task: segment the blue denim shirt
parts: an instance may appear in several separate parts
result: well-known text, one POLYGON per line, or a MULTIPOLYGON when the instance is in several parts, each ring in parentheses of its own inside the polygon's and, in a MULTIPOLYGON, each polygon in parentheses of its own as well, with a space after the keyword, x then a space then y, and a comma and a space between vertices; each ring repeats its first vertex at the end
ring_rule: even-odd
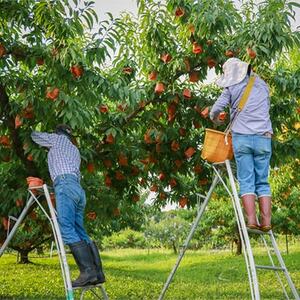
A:
MULTIPOLYGON (((246 134, 258 134, 273 133, 269 112, 270 105, 269 96, 269 90, 267 84, 255 74, 256 78, 249 97, 244 107, 233 124, 232 131, 233 133, 246 134)), ((230 104, 230 116, 232 121, 237 111, 237 107, 245 89, 249 79, 249 76, 245 76, 247 77, 241 82, 224 89, 222 93, 214 104, 210 112, 210 118, 213 119, 217 117, 219 113, 223 111, 226 106, 230 104)))

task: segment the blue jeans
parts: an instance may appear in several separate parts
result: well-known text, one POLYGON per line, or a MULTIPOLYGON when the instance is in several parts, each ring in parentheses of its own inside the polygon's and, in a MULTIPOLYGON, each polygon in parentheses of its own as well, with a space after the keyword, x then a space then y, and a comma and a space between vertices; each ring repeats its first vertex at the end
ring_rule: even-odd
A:
POLYGON ((80 184, 79 180, 75 175, 69 174, 64 174, 56 177, 54 181, 54 188, 56 199, 56 208, 58 217, 58 221, 62 236, 63 242, 67 245, 75 243, 84 240, 89 243, 90 239, 87 234, 85 230, 83 221, 84 217, 84 211, 86 203, 86 199, 85 192, 82 188, 80 184))
POLYGON ((258 197, 265 196, 271 196, 270 186, 268 180, 270 160, 272 151, 271 148, 271 138, 263 135, 246 135, 233 133, 232 136, 234 155, 237 166, 237 176, 240 188, 240 196, 248 194, 253 194, 258 197))

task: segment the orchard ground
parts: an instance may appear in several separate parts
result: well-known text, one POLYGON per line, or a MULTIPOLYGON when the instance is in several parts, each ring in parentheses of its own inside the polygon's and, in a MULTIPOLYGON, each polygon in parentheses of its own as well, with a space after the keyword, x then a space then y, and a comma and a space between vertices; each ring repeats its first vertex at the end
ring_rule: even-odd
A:
MULTIPOLYGON (((165 299, 175 300, 184 299, 190 300, 199 299, 209 300, 214 299, 251 299, 243 255, 235 256, 229 251, 222 251, 187 251, 176 273, 173 281, 166 294, 165 299)), ((110 298, 120 300, 130 299, 135 300, 148 300, 157 299, 164 283, 176 260, 177 256, 168 250, 120 249, 116 250, 104 251, 102 254, 107 280, 105 287, 110 298)), ((63 285, 57 256, 44 258, 30 257, 33 264, 21 265, 16 263, 16 256, 12 253, 6 253, 0 260, 0 299, 30 300, 35 299, 43 300, 54 299, 61 300, 65 299, 63 285)), ((258 271, 262 299, 283 299, 283 294, 273 272, 267 271, 258 271)), ((300 260, 300 247, 298 242, 290 246, 290 254, 286 255, 281 247, 283 257, 297 289, 300 289, 300 274, 299 270, 300 260)), ((254 251, 257 264, 269 264, 262 248, 256 248, 254 251)), ((72 258, 68 256, 69 263, 73 278, 78 274, 77 268, 72 258)), ((91 293, 86 295, 85 299, 94 299, 91 293)), ((78 290, 75 294, 75 299, 79 297, 78 290)))

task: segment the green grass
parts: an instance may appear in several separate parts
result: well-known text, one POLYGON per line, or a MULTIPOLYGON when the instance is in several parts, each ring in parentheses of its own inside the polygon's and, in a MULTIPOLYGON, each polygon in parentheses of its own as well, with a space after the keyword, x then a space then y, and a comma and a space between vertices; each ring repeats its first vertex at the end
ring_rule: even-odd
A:
MULTIPOLYGON (((165 296, 166 300, 184 299, 188 300, 199 299, 251 299, 245 265, 243 256, 236 256, 227 251, 187 251, 165 296)), ((129 299, 144 300, 157 299, 164 284, 178 256, 166 250, 145 250, 125 249, 103 252, 102 256, 107 280, 105 287, 110 299, 125 300, 129 299)), ((65 299, 63 284, 61 276, 58 258, 30 258, 35 264, 21 265, 16 263, 16 256, 9 254, 4 254, 0 259, 0 299, 36 300, 65 299)), ((258 271, 261 293, 261 299, 284 299, 279 285, 273 271, 258 271)), ((290 254, 283 257, 296 287, 300 289, 300 248, 293 247, 290 254)), ((268 261, 260 249, 255 249, 257 264, 267 264, 268 261)), ((72 258, 68 256, 73 279, 78 273, 77 268, 72 258)), ((84 299, 94 299, 91 293, 87 293, 84 299)), ((80 299, 78 290, 75 294, 75 299, 80 299)))

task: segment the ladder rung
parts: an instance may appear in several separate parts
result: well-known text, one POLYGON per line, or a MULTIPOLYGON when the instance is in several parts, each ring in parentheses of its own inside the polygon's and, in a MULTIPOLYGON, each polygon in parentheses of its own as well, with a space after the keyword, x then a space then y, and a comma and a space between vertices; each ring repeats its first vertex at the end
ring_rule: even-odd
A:
POLYGON ((260 235, 266 234, 270 235, 270 231, 267 231, 267 232, 256 229, 251 229, 247 228, 247 230, 249 233, 258 234, 262 234, 260 235))
POLYGON ((83 286, 73 287, 73 290, 80 289, 84 290, 88 290, 98 288, 102 288, 100 287, 104 285, 102 283, 98 283, 93 285, 89 285, 83 286))
POLYGON ((286 269, 281 267, 270 266, 256 265, 255 266, 256 268, 261 269, 267 269, 277 271, 286 271, 286 269))

